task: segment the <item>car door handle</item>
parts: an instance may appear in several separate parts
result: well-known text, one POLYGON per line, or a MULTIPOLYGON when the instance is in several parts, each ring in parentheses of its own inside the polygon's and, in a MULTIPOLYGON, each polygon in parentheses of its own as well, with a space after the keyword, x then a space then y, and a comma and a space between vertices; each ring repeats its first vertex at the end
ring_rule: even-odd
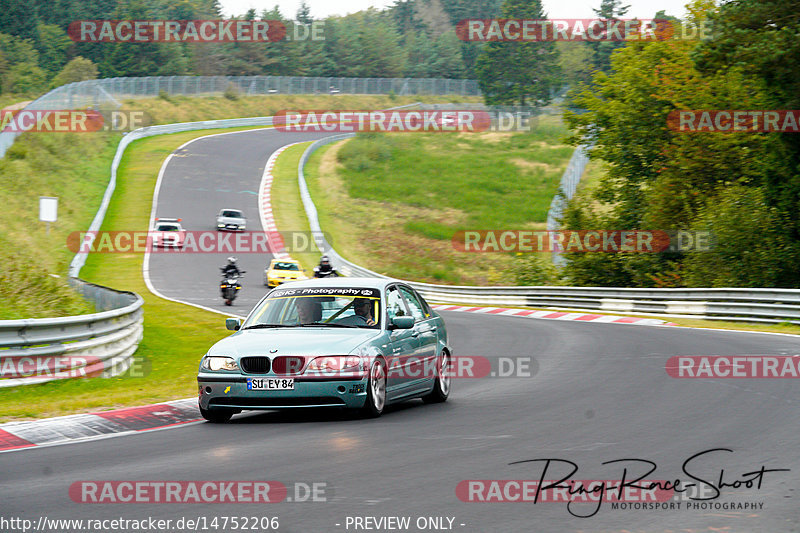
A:
POLYGON ((415 331, 411 333, 411 336, 416 338, 417 337, 421 334, 417 331, 415 331))

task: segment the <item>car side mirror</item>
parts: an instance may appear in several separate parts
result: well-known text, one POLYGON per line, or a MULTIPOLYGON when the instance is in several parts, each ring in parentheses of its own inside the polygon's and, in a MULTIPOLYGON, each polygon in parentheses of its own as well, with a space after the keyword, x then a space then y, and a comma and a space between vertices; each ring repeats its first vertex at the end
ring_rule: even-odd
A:
POLYGON ((226 328, 227 330, 236 331, 240 329, 241 325, 241 320, 237 318, 227 318, 225 322, 226 328))
POLYGON ((414 316, 395 316, 391 322, 391 329, 409 329, 413 328, 415 321, 414 316))

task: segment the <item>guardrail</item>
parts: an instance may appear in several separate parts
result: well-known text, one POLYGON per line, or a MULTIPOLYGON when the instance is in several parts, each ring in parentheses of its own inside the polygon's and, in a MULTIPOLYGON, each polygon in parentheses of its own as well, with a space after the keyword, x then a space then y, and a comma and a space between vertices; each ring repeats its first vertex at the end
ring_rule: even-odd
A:
MULTIPOLYGON (((214 120, 151 126, 137 129, 126 134, 119 143, 112 162, 110 179, 100 206, 88 230, 85 242, 87 250, 100 229, 104 219, 107 209, 116 186, 117 171, 124 152, 129 144, 139 139, 157 135, 185 132, 194 130, 272 125, 273 117, 251 117, 249 118, 214 120)), ((89 252, 78 252, 70 263, 69 272, 70 277, 77 277, 87 258, 89 252)))
MULTIPOLYGON (((699 288, 695 289, 649 289, 627 288, 527 286, 505 287, 451 286, 414 282, 407 282, 432 302, 497 306, 531 307, 663 315, 675 317, 774 323, 790 322, 800 324, 800 290, 794 289, 699 288)), ((311 154, 324 145, 353 137, 353 133, 320 139, 309 146, 299 162, 298 179, 302 201, 309 221, 310 230, 318 235, 324 235, 320 226, 316 208, 309 194, 303 170, 311 154)), ((350 262, 337 253, 324 238, 320 237, 316 245, 330 257, 335 268, 347 276, 388 277, 350 262)), ((584 165, 576 151, 576 166, 584 165)))
POLYGON ((97 375, 108 377, 119 375, 129 368, 143 333, 143 299, 134 293, 117 291, 72 278, 69 282, 89 300, 94 302, 99 312, 91 314, 57 318, 27 319, 0 321, 0 388, 97 375))
MULTIPOLYGON (((0 321, 0 388, 88 376, 112 377, 121 374, 129 368, 143 333, 143 299, 134 293, 118 291, 85 282, 77 278, 89 252, 79 251, 73 258, 69 266, 70 284, 88 300, 92 301, 100 312, 92 314, 55 318, 0 321)), ((125 150, 130 143, 150 136, 204 129, 272 125, 272 117, 253 117, 249 118, 193 122, 154 126, 137 129, 125 135, 118 145, 111 167, 110 179, 100 206, 91 224, 84 244, 90 244, 101 226, 116 185, 117 170, 125 150)))
MULTIPOLYGON (((231 89, 242 95, 305 94, 375 94, 416 95, 442 95, 481 96, 477 80, 433 78, 356 78, 322 77, 257 76, 154 76, 150 77, 130 77, 89 80, 63 85, 41 96, 26 106, 27 110, 77 109, 91 107, 95 109, 118 108, 121 100, 157 97, 161 94, 173 96, 205 96, 222 94, 231 89)), ((8 130, 0 132, 0 158, 4 155, 21 132, 8 130)))

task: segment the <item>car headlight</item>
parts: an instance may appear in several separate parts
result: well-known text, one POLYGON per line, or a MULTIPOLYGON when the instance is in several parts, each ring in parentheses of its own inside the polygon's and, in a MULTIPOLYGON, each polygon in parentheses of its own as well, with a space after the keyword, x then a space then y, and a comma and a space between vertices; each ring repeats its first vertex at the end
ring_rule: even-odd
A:
POLYGON ((349 371, 359 370, 363 359, 359 356, 351 355, 349 356, 330 356, 318 357, 312 360, 308 366, 308 370, 324 372, 340 371, 351 370, 349 371))
POLYGON ((208 356, 203 359, 201 366, 202 368, 213 371, 225 370, 230 371, 240 370, 235 360, 230 357, 212 356, 208 356))
POLYGON ((219 227, 223 227, 226 225, 223 223, 218 223, 217 226, 219 227))

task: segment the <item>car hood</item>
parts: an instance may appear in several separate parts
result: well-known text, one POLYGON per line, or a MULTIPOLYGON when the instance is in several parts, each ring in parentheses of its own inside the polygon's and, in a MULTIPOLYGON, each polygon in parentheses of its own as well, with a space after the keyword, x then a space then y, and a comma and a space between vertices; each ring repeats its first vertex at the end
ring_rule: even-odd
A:
POLYGON ((233 224, 244 224, 246 220, 246 219, 234 217, 223 217, 219 216, 221 217, 217 217, 218 223, 233 224))
POLYGON ((209 351, 209 355, 224 355, 234 357, 261 355, 273 356, 286 355, 347 355, 364 343, 380 337, 383 333, 378 330, 339 329, 319 327, 306 327, 302 328, 250 330, 238 332, 216 343, 209 351))
POLYGON ((303 272, 299 271, 279 270, 268 270, 268 277, 274 277, 278 278, 278 277, 295 279, 302 276, 305 277, 303 272))

